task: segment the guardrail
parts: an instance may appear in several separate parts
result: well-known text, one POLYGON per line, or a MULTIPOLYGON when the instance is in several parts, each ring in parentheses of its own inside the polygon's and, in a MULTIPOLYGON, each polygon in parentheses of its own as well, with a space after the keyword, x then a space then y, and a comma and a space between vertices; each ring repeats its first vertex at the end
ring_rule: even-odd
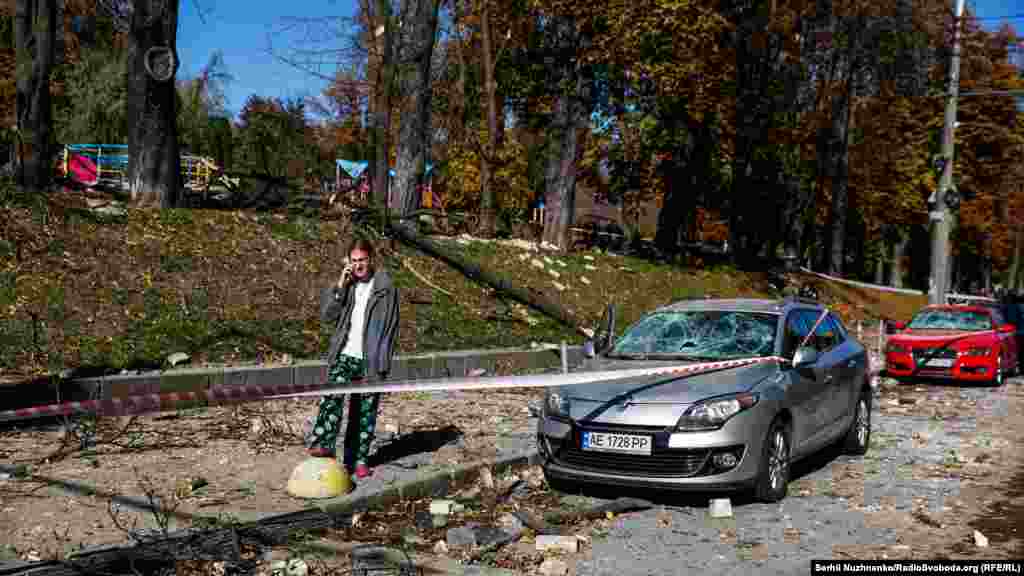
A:
MULTIPOLYGON (((272 388, 307 389, 321 387, 326 380, 328 364, 323 360, 308 360, 286 365, 215 367, 199 367, 82 378, 47 384, 31 383, 0 390, 0 405, 7 409, 20 409, 47 404, 56 399, 61 402, 108 402, 118 399, 148 395, 194 395, 198 401, 213 389, 232 388, 272 388)), ((528 370, 555 369, 570 363, 575 364, 583 359, 583 346, 566 346, 564 356, 558 346, 547 345, 529 349, 515 348, 483 350, 471 350, 400 356, 394 358, 390 378, 395 380, 460 377, 482 373, 503 373, 528 370)), ((33 415, 22 419, 27 420, 39 416, 33 415)))

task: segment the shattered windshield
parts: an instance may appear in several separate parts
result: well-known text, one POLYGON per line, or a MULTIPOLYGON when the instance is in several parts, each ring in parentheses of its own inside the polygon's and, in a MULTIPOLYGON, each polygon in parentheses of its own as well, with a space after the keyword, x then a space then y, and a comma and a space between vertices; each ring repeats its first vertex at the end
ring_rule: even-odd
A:
POLYGON ((907 326, 912 329, 925 330, 932 329, 945 330, 978 331, 990 330, 993 328, 990 315, 984 312, 976 311, 941 309, 931 309, 919 312, 907 326))
POLYGON ((690 357, 713 360, 743 357, 769 356, 773 354, 778 318, 776 314, 735 311, 693 310, 689 311, 667 311, 648 315, 629 328, 618 341, 609 355, 622 357, 653 356, 690 357))

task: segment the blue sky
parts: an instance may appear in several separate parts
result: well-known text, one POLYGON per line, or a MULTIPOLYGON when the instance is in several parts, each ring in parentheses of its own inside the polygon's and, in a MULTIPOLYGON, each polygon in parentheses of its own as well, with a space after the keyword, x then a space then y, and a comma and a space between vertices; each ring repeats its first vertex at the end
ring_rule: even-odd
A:
MULTIPOLYGON (((193 76, 203 68, 214 51, 220 50, 223 54, 227 70, 234 80, 226 85, 227 108, 236 114, 250 95, 255 94, 266 97, 295 97, 316 94, 323 90, 324 82, 275 59, 267 52, 271 42, 267 35, 282 26, 287 17, 354 16, 356 4, 355 0, 303 0, 288 2, 265 0, 181 0, 177 41, 181 65, 178 74, 179 79, 193 76)), ((275 49, 287 47, 294 38, 275 36, 272 40, 275 49)))
MULTIPOLYGON (((226 87, 228 109, 236 113, 251 93, 266 97, 294 97, 316 94, 322 91, 324 82, 275 59, 268 53, 268 33, 281 26, 284 18, 329 16, 352 17, 357 3, 353 0, 301 0, 290 2, 263 0, 183 0, 180 5, 178 47, 182 63, 178 78, 193 76, 204 66, 213 52, 218 49, 222 51, 227 69, 234 79, 226 87)), ((967 0, 967 4, 981 18, 1024 14, 1024 0, 967 0)), ((273 41, 274 48, 287 46, 294 38, 276 36, 273 41)), ((1010 20, 1019 31, 1024 32, 1024 19, 1010 20)), ((999 21, 987 20, 983 23, 990 28, 998 27, 999 21)), ((1018 63, 1023 56, 1018 53, 1018 63)))

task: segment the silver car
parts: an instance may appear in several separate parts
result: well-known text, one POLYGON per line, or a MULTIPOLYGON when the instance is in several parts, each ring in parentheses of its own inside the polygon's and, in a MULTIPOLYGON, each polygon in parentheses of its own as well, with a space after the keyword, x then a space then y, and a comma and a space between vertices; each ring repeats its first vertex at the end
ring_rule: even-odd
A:
MULTIPOLYGON (((867 352, 847 331, 836 315, 814 301, 790 297, 784 300, 690 300, 660 308, 628 327, 616 342, 607 341, 593 358, 586 359, 583 370, 607 370, 688 365, 692 372, 548 388, 545 393, 538 425, 538 444, 546 476, 554 487, 567 488, 583 483, 708 491, 747 489, 759 500, 774 502, 785 497, 792 463, 838 441, 848 453, 865 454, 870 440, 872 399, 867 352), (717 361, 748 359, 751 363, 730 367, 714 366, 717 361)), ((606 326, 605 334, 614 333, 613 326, 606 326)))

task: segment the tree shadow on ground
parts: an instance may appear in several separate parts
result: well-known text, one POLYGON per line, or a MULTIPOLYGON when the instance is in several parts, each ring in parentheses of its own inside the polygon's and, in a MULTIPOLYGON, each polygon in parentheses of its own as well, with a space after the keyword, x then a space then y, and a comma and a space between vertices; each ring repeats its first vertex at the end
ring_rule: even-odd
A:
POLYGON ((446 445, 456 441, 462 437, 463 433, 459 428, 453 425, 449 425, 439 429, 425 430, 419 430, 400 436, 391 442, 379 448, 370 458, 368 464, 371 468, 393 462, 409 456, 433 452, 446 445))

